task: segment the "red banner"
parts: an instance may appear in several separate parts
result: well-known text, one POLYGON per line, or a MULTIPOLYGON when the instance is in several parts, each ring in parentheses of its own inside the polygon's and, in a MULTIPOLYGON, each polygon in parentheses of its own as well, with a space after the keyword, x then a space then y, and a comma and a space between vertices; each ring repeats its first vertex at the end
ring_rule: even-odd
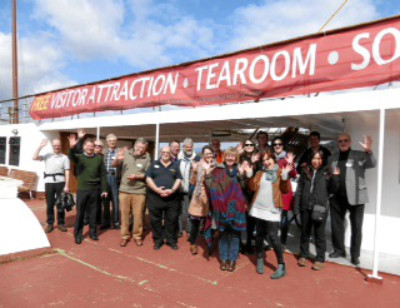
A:
POLYGON ((183 106, 197 106, 232 103, 271 97, 284 97, 312 93, 377 85, 399 79, 400 71, 400 16, 391 19, 311 36, 243 51, 210 59, 123 77, 109 81, 60 90, 37 96, 31 106, 30 114, 34 120, 65 116, 88 112, 129 109, 158 106, 167 104, 183 106))

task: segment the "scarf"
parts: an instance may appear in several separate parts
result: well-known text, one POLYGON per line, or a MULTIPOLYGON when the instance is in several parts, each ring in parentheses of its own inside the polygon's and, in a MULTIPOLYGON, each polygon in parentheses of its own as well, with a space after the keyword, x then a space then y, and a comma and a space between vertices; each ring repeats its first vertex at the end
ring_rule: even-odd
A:
POLYGON ((231 171, 228 166, 225 163, 224 166, 225 164, 225 169, 227 173, 227 175, 231 178, 233 178, 237 177, 238 173, 238 168, 236 163, 231 171))
POLYGON ((196 181, 195 187, 193 192, 193 196, 199 196, 201 193, 201 187, 205 170, 204 166, 205 162, 204 159, 201 159, 197 168, 197 172, 196 181))
POLYGON ((276 183, 278 179, 278 172, 279 168, 278 164, 275 164, 273 168, 274 169, 269 169, 264 166, 263 167, 262 169, 265 173, 265 177, 267 181, 271 181, 272 183, 276 183))
POLYGON ((281 160, 286 158, 286 153, 287 155, 286 151, 283 151, 279 154, 275 153, 277 163, 278 162, 281 160))

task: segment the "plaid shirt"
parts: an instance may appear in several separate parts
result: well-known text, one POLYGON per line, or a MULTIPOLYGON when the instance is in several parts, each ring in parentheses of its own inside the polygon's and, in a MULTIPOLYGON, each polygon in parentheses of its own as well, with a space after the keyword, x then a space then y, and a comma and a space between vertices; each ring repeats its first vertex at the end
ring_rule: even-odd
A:
POLYGON ((107 172, 110 174, 116 175, 117 173, 117 168, 113 167, 112 166, 113 161, 116 159, 117 151, 117 149, 114 149, 114 151, 112 151, 109 149, 107 149, 104 156, 104 159, 107 172))

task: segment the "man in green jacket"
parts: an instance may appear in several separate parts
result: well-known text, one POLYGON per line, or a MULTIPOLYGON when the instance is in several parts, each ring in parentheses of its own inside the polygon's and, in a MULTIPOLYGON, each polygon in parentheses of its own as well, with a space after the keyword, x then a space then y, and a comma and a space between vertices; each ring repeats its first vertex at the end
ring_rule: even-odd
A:
POLYGON ((89 216, 89 235, 92 240, 98 240, 97 232, 96 215, 97 206, 100 196, 107 197, 106 169, 102 157, 94 154, 94 142, 88 139, 84 141, 83 150, 84 150, 83 154, 78 154, 76 149, 77 139, 74 134, 69 136, 70 149, 69 153, 69 157, 76 165, 78 185, 77 198, 77 217, 74 230, 75 242, 77 244, 81 244, 82 240, 82 235, 84 224, 84 219, 86 208, 88 208, 89 216))

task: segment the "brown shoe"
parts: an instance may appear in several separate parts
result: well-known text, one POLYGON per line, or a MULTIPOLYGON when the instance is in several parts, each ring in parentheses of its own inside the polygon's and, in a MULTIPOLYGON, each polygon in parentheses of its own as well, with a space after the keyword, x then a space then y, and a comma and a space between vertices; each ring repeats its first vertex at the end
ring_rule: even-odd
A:
POLYGON ((135 241, 136 245, 140 247, 141 246, 143 246, 143 241, 139 239, 135 239, 135 241))
POLYGON ((190 245, 190 251, 192 255, 197 255, 198 253, 198 249, 197 245, 193 244, 195 245, 190 245))
POLYGON ((307 266, 306 261, 306 259, 302 257, 300 259, 299 257, 298 264, 300 267, 305 267, 307 266))
POLYGON ((233 272, 235 271, 236 263, 236 261, 231 261, 229 262, 228 271, 233 272))
POLYGON ((121 247, 125 247, 127 244, 129 240, 127 239, 123 239, 125 238, 121 239, 120 244, 121 247))
POLYGON ((52 232, 54 229, 54 228, 53 224, 48 224, 46 228, 45 227, 45 232, 48 233, 52 232))
POLYGON ((222 271, 228 270, 228 266, 227 261, 221 261, 220 268, 222 271))
POLYGON ((316 261, 312 267, 312 269, 318 271, 323 269, 325 265, 325 263, 323 262, 316 261))
POLYGON ((61 224, 63 225, 58 225, 58 229, 62 232, 67 232, 67 227, 66 229, 65 225, 61 224))

